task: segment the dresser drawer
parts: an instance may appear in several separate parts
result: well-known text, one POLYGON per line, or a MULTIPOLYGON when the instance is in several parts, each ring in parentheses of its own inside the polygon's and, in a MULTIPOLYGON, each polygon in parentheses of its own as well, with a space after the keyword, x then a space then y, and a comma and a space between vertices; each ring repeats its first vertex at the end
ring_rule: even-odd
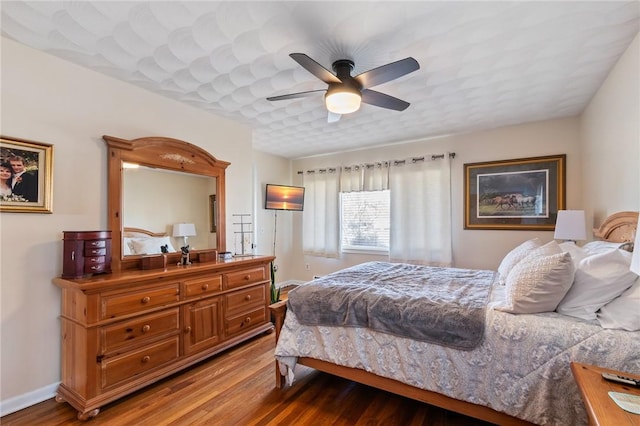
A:
POLYGON ((223 277, 224 289, 231 289, 266 280, 267 279, 266 270, 263 266, 259 268, 254 268, 236 272, 224 274, 223 277))
POLYGON ((217 293, 222 290, 222 275, 216 275, 210 277, 187 280, 184 281, 184 293, 187 298, 217 293))
POLYGON ((100 256, 106 256, 107 252, 107 248, 85 248, 84 253, 85 257, 100 256))
POLYGON ((165 334, 179 331, 179 308, 175 307, 161 312, 143 316, 125 321, 112 325, 103 327, 100 331, 101 337, 102 354, 108 353, 124 345, 141 342, 165 334))
POLYGON ((227 337, 244 332, 256 326, 263 324, 266 320, 266 307, 262 306, 251 311, 225 318, 224 325, 225 323, 225 336, 227 337))
POLYGON ((85 250, 95 248, 106 248, 106 242, 103 238, 99 240, 85 240, 84 243, 85 250))
POLYGON ((92 265, 99 264, 104 264, 106 260, 104 256, 93 256, 89 257, 85 257, 84 263, 86 269, 91 267, 92 265))
POLYGON ((104 262, 96 263, 97 262, 89 263, 85 263, 85 269, 84 267, 85 272, 90 273, 96 273, 105 272, 107 267, 107 264, 103 261, 104 262))
POLYGON ((118 317, 123 315, 137 312, 141 312, 148 309, 162 306, 179 301, 179 284, 175 283, 167 286, 151 288, 139 291, 109 295, 103 295, 101 299, 101 319, 118 317))
POLYGON ((179 357, 179 336, 173 336, 162 341, 144 347, 121 356, 103 359, 101 364, 102 372, 102 387, 104 388, 115 385, 122 381, 135 379, 137 376, 167 364, 175 360, 179 357))
POLYGON ((265 291, 265 285, 255 287, 244 290, 241 290, 225 295, 226 316, 233 315, 233 312, 240 311, 247 311, 251 306, 260 305, 265 305, 266 298, 265 291))

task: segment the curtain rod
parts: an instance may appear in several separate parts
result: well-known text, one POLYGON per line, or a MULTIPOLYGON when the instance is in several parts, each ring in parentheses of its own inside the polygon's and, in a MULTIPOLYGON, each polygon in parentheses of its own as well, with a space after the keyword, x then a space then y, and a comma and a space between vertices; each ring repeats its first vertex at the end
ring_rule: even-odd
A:
MULTIPOLYGON (((425 156, 420 157, 413 157, 407 160, 394 160, 390 162, 386 161, 373 163, 366 163, 361 166, 368 167, 373 167, 379 165, 391 163, 395 165, 405 164, 408 160, 414 163, 421 161, 425 161, 425 156)), ((328 171, 331 173, 336 171, 338 168, 323 168, 318 170, 320 173, 324 173, 328 171)), ((431 160, 444 159, 445 154, 440 154, 436 155, 430 155, 431 160)), ((453 152, 448 154, 450 159, 454 159, 457 153, 453 152)), ((304 174, 304 171, 299 170, 296 174, 304 174)), ((315 170, 308 170, 307 173, 315 173, 315 170)), ((358 165, 354 166, 344 166, 347 167, 358 167, 358 165)))

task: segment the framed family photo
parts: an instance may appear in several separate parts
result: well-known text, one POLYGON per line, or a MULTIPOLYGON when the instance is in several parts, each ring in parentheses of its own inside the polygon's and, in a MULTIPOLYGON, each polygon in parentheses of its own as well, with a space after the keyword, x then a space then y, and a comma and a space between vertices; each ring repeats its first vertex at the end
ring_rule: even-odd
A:
POLYGON ((0 212, 15 212, 52 213, 52 207, 53 145, 9 137, 0 136, 0 212))
POLYGON ((465 229, 508 230, 554 230, 558 211, 565 209, 566 195, 566 154, 558 155, 464 164, 465 200, 464 198, 465 229))

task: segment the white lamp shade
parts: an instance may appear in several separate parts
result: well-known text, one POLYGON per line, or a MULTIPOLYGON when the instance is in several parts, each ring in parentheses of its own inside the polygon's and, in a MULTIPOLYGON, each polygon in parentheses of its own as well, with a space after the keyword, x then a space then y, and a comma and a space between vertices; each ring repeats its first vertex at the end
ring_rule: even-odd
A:
POLYGON ((195 236, 196 234, 195 225, 192 223, 178 223, 173 225, 173 232, 172 237, 182 237, 195 236))
MULTIPOLYGON (((640 233, 636 227, 634 247, 630 268, 631 271, 639 275, 640 275, 640 233)), ((638 225, 640 225, 640 214, 639 219, 638 225)))
POLYGON ((581 210, 560 210, 558 212, 555 229, 554 238, 555 239, 577 241, 586 239, 586 227, 585 212, 581 210))

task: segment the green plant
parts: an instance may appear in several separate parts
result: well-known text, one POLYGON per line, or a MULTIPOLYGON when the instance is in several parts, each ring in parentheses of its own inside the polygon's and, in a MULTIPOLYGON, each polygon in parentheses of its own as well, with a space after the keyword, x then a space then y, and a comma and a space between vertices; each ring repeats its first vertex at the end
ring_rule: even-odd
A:
POLYGON ((271 304, 278 302, 280 299, 280 289, 276 287, 275 280, 275 272, 277 271, 277 267, 272 261, 270 265, 271 273, 271 284, 270 291, 271 297, 271 304))

